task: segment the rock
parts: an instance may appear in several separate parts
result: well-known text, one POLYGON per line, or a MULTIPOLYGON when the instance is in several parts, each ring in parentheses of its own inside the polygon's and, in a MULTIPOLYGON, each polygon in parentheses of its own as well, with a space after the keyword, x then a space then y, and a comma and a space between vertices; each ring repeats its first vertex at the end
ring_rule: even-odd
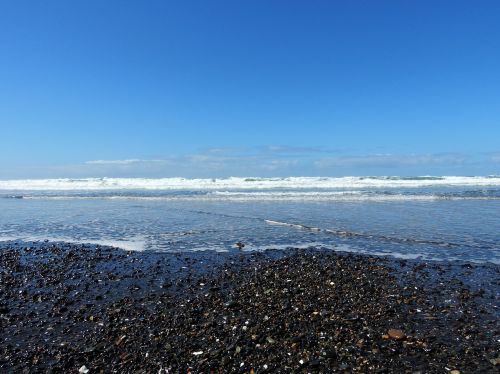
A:
POLYGON ((337 354, 335 350, 327 350, 324 352, 324 356, 329 359, 335 359, 337 358, 337 354))
POLYGON ((387 335, 388 335, 390 339, 397 340, 401 340, 405 338, 406 337, 405 333, 402 330, 398 329, 389 329, 387 335))
POLYGON ((499 357, 492 359, 489 360, 491 364, 495 366, 500 365, 500 355, 499 357))
POLYGON ((319 367, 321 363, 320 360, 316 359, 315 360, 311 360, 309 363, 309 367, 315 368, 319 367))
POLYGON ((269 335, 266 339, 269 344, 273 344, 277 342, 271 337, 269 335))
POLYGON ((225 307, 230 308, 235 308, 239 306, 239 303, 235 301, 232 300, 225 303, 225 307))
MULTIPOLYGON (((208 254, 125 253, 119 250, 97 249, 81 246, 70 252, 67 246, 59 250, 22 252, 1 248, 0 244, 0 322, 3 330, 1 347, 0 372, 74 372, 85 362, 78 374, 105 372, 197 373, 244 372, 272 373, 279 372, 331 372, 333 367, 339 371, 428 373, 447 364, 447 374, 471 372, 494 372, 500 362, 496 349, 498 316, 495 309, 484 303, 460 302, 460 294, 476 299, 477 288, 458 282, 461 278, 451 268, 434 279, 435 265, 430 264, 419 275, 412 274, 413 261, 408 261, 404 273, 391 270, 392 259, 372 261, 364 256, 332 253, 322 254, 316 249, 294 250, 286 254, 280 252, 216 255, 216 264, 205 260, 208 254), (18 295, 21 289, 26 289, 29 299, 18 295), (141 286, 132 296, 129 286, 141 286), (460 315, 451 322, 449 317, 459 311, 460 315), (15 270, 21 260, 23 264, 21 273, 15 270), (104 295, 103 300, 93 304, 98 295, 104 295), (67 342, 66 338, 75 336, 79 338, 67 342), (325 285, 326 279, 336 286, 325 285), (66 308, 65 316, 58 315, 66 308), (453 276, 457 282, 448 282, 453 276)), ((484 300, 497 293, 500 282, 489 284, 491 278, 486 278, 484 300)), ((500 267, 481 266, 487 276, 498 274, 500 267)))

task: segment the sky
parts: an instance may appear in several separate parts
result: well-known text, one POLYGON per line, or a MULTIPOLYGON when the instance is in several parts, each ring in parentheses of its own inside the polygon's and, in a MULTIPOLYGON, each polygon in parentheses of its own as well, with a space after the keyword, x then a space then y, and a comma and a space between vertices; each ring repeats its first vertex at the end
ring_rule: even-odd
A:
POLYGON ((0 179, 80 177, 162 177, 410 175, 500 175, 500 1, 462 1, 315 1, 294 0, 208 1, 19 0, 0 2, 0 179))

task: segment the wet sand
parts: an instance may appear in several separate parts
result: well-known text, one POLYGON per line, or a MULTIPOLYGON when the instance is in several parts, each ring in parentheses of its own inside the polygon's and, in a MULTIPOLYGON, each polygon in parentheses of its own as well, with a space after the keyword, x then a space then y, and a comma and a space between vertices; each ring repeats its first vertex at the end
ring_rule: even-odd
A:
POLYGON ((323 249, 268 251, 257 253, 232 252, 228 253, 199 252, 178 254, 124 251, 116 248, 58 243, 7 243, 0 247, 0 372, 56 372, 183 373, 236 372, 273 373, 362 372, 455 373, 499 372, 500 364, 500 266, 491 264, 445 263, 422 262, 333 252, 323 249))

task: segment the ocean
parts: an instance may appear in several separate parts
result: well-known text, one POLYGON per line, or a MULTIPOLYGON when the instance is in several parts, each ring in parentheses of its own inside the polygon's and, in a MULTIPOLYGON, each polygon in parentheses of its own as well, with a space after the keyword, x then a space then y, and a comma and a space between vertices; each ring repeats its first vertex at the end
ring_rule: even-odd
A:
POLYGON ((324 177, 188 179, 182 178, 147 179, 137 178, 103 178, 24 180, 0 180, 0 241, 42 241, 91 243, 116 246, 128 250, 176 252, 208 250, 222 252, 238 250, 234 243, 245 243, 244 251, 258 251, 270 248, 276 249, 318 247, 335 250, 415 259, 445 261, 459 260, 500 264, 500 176, 465 177, 453 176, 423 176, 419 177, 324 177))

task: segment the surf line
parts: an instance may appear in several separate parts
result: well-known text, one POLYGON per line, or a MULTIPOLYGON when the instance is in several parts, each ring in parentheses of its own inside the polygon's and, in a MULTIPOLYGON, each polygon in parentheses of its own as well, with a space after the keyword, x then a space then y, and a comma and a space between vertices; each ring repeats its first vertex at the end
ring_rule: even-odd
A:
POLYGON ((295 228, 299 229, 303 229, 311 231, 317 231, 315 232, 324 231, 320 228, 314 227, 301 224, 289 223, 271 220, 265 219, 264 220, 267 224, 276 225, 286 226, 295 228))
POLYGON ((441 241, 421 239, 402 238, 380 235, 333 229, 324 229, 308 225, 271 220, 258 217, 246 216, 240 216, 214 212, 210 212, 199 210, 188 210, 188 212, 199 214, 213 215, 228 218, 246 219, 260 221, 270 225, 275 225, 288 227, 300 230, 304 230, 319 233, 321 232, 339 237, 346 238, 375 239, 390 242, 410 244, 425 244, 442 247, 459 247, 460 245, 456 243, 441 241))
POLYGON ((344 237, 368 239, 375 239, 392 242, 416 244, 426 244, 444 247, 458 247, 459 244, 450 242, 431 240, 420 239, 402 238, 381 235, 377 235, 365 233, 361 233, 349 231, 329 229, 323 229, 316 227, 301 224, 284 222, 264 219, 264 222, 271 225, 277 225, 289 227, 302 230, 306 230, 316 232, 322 232, 340 237, 344 237))

